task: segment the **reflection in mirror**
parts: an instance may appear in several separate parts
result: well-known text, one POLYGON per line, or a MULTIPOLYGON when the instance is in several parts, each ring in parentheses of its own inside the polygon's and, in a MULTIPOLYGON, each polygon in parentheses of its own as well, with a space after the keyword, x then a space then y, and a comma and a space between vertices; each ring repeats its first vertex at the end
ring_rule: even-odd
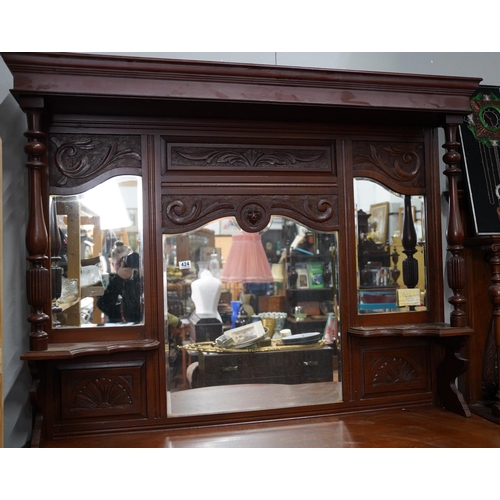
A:
POLYGON ((354 179, 354 191, 356 208, 357 240, 357 248, 358 314, 387 313, 426 310, 426 285, 427 281, 425 255, 425 201, 423 196, 405 196, 393 192, 371 180, 354 179))
POLYGON ((142 199, 141 178, 136 176, 120 176, 111 179, 79 195, 57 195, 51 197, 52 280, 53 320, 54 327, 84 327, 100 325, 112 325, 137 324, 143 322, 143 301, 142 280, 143 276, 141 244, 142 240, 142 199))
POLYGON ((169 416, 180 416, 257 410, 330 403, 342 400, 341 372, 340 319, 338 287, 337 234, 312 231, 288 218, 274 216, 265 232, 252 234, 241 231, 233 218, 219 220, 189 234, 163 236, 164 262, 164 290, 166 329, 167 396, 169 416))

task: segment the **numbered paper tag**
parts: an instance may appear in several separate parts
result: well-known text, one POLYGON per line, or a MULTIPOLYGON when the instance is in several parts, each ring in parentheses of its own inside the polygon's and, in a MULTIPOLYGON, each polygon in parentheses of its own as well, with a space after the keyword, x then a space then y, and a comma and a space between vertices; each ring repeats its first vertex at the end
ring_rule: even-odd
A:
POLYGON ((178 266, 180 270, 186 270, 191 268, 191 261, 189 260, 185 261, 179 261, 178 266))
POLYGON ((397 289, 397 303, 399 307, 406 306, 420 306, 420 289, 397 289))

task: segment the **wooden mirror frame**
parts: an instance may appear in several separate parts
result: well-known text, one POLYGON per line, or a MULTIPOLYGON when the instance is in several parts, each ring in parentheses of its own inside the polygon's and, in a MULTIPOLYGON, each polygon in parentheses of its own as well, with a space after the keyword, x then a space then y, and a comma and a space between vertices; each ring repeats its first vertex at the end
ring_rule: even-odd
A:
POLYGON ((215 424, 331 413, 434 402, 466 416, 468 411, 453 382, 467 366, 458 353, 471 333, 464 310, 466 285, 462 227, 458 206, 459 146, 456 129, 469 110, 469 100, 481 79, 352 71, 319 70, 283 67, 52 53, 2 53, 3 59, 14 76, 13 94, 26 114, 30 207, 26 241, 28 254, 27 288, 31 314, 30 350, 22 357, 30 363, 34 381, 31 397, 35 412, 33 446, 64 435, 215 424), (235 216, 248 231, 257 231, 274 213, 343 231, 343 254, 347 268, 342 296, 347 302, 345 317, 345 400, 342 404, 169 421, 166 416, 163 322, 161 306, 161 226, 191 229, 212 218, 217 211, 235 216), (114 175, 141 172, 145 204, 146 301, 145 327, 89 333, 84 339, 79 331, 65 333, 50 328, 50 248, 48 195, 71 187, 90 187, 114 175), (439 165, 436 158, 438 126, 445 128, 444 161, 449 184, 448 260, 447 271, 452 309, 449 325, 443 323, 442 280, 438 282, 433 312, 406 316, 407 325, 397 325, 397 315, 375 321, 369 317, 358 318, 355 309, 355 256, 349 250, 349 237, 355 238, 354 217, 335 218, 350 211, 353 177, 361 175, 395 186, 401 194, 427 194, 433 224, 427 241, 435 241, 427 257, 442 267, 439 201, 439 165), (331 155, 330 165, 345 165, 338 172, 316 163, 311 169, 290 164, 232 169, 223 165, 199 164, 204 144, 222 153, 230 136, 232 154, 242 154, 241 147, 273 148, 275 157, 282 147, 295 150, 295 162, 309 147, 331 155), (102 137, 108 152, 90 171, 81 172, 65 187, 57 185, 56 166, 48 137, 67 134, 102 137), (407 142, 412 134, 425 146, 422 154, 426 167, 421 173, 424 184, 398 177, 400 164, 393 162, 390 172, 384 170, 384 141, 392 134, 394 142, 407 142), (85 408, 80 398, 93 382, 99 391, 106 380, 113 380, 128 399, 122 406, 85 408), (390 381, 379 384, 393 358, 392 367, 410 374, 398 388, 390 381), (189 148, 194 141, 198 152, 183 152, 188 164, 172 162, 175 147, 189 148), (132 165, 124 152, 140 144, 140 161, 132 165), (266 185, 258 180, 263 171, 267 177, 266 185), (113 136, 123 141, 114 147, 113 136), (337 141, 331 148, 332 130, 337 141))

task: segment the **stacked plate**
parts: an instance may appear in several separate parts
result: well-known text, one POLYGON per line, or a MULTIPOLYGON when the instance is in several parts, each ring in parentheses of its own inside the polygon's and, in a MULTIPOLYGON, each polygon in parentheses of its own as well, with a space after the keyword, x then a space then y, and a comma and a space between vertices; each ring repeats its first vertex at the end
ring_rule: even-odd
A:
POLYGON ((297 334, 281 338, 284 345, 292 345, 313 344, 318 342, 321 340, 322 334, 319 332, 311 332, 307 333, 297 334))

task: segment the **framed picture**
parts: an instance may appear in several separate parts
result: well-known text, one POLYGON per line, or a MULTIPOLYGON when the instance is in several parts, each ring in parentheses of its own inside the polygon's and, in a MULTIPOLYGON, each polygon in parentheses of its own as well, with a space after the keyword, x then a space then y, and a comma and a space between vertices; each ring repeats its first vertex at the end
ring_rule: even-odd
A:
POLYGON ((297 288, 302 289, 308 289, 309 287, 309 281, 308 270, 305 268, 297 268, 297 288))
POLYGON ((370 206, 370 216, 368 220, 370 227, 370 232, 375 242, 381 244, 385 244, 387 240, 388 217, 389 209, 389 202, 384 202, 382 203, 374 204, 370 206))

